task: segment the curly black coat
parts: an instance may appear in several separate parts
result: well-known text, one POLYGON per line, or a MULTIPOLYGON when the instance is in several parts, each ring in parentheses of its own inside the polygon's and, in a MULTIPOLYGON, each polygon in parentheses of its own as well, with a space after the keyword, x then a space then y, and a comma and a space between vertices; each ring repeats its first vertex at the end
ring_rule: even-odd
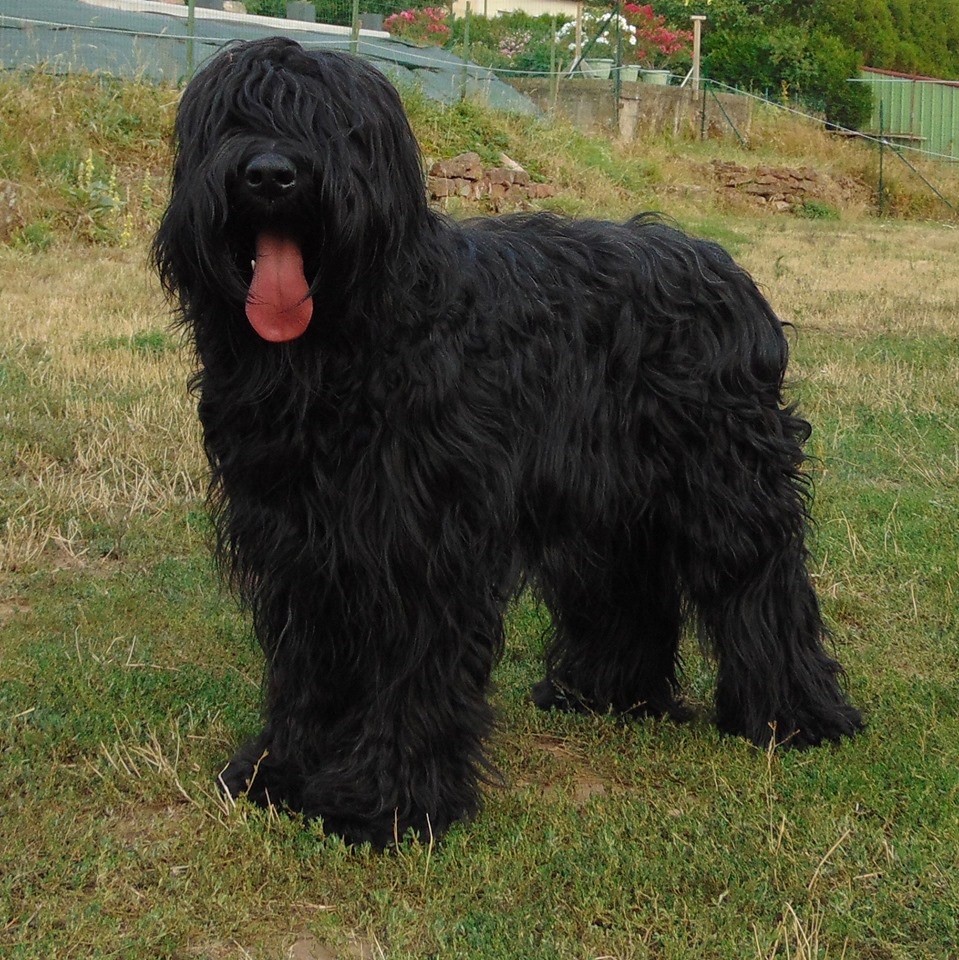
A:
POLYGON ((810 428, 781 398, 788 351, 781 324, 748 275, 718 246, 692 238, 648 215, 620 224, 528 214, 453 223, 427 207, 419 151, 393 86, 371 65, 342 53, 310 53, 280 38, 236 45, 218 55, 188 86, 179 107, 172 197, 155 241, 155 263, 196 346, 198 392, 221 561, 249 608, 266 657, 265 728, 238 752, 221 777, 228 791, 321 816, 328 831, 382 845, 409 829, 434 836, 479 810, 481 781, 492 774, 483 747, 494 721, 487 697, 491 670, 503 646, 503 609, 527 577, 550 606, 555 628, 544 681, 533 692, 539 706, 681 717, 677 653, 683 623, 692 615, 717 662, 716 724, 755 742, 807 746, 853 734, 862 723, 840 688, 840 666, 823 650, 824 629, 806 565, 807 488, 801 446, 810 428), (268 234, 301 256, 306 325, 265 339, 252 322, 252 266, 268 234))

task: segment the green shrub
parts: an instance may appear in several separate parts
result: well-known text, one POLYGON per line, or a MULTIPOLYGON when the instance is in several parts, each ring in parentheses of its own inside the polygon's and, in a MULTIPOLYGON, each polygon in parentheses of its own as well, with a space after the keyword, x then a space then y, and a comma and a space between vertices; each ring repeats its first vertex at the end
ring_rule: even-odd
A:
POLYGON ((772 98, 779 97, 823 113, 827 121, 838 126, 857 128, 868 119, 871 111, 871 93, 864 86, 847 82, 857 75, 861 66, 861 57, 833 35, 791 24, 767 28, 757 15, 745 24, 737 22, 732 28, 720 28, 710 34, 708 51, 703 60, 704 73, 712 79, 740 88, 754 90, 772 98))
POLYGON ((16 233, 13 238, 13 245, 18 248, 30 250, 32 252, 41 252, 51 246, 55 239, 55 234, 50 225, 41 221, 27 224, 16 233))
POLYGON ((553 30, 568 22, 569 18, 546 15, 534 16, 521 12, 509 12, 496 17, 472 16, 469 21, 469 48, 465 44, 467 20, 460 16, 452 22, 451 48, 459 55, 486 66, 532 73, 549 73, 555 46, 556 64, 568 63, 570 55, 564 46, 555 42, 553 30))
POLYGON ((797 216, 805 219, 834 221, 840 219, 840 212, 834 207, 827 203, 813 199, 807 199, 803 203, 796 211, 797 216))
POLYGON ((264 16, 284 17, 286 10, 286 0, 245 0, 246 11, 250 14, 264 16))
MULTIPOLYGON (((317 13, 317 22, 339 25, 350 25, 353 7, 351 0, 313 0, 317 13)), ((360 13, 381 14, 387 16, 409 8, 415 9, 435 5, 429 0, 361 0, 360 13)), ((264 16, 286 17, 287 0, 245 0, 245 5, 248 13, 264 16)))

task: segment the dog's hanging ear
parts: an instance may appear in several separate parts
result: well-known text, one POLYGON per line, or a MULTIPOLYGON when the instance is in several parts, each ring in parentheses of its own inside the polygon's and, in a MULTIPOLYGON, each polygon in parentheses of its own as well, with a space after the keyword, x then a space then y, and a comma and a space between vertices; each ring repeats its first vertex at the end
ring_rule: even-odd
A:
POLYGON ((203 155, 214 141, 228 111, 227 98, 230 94, 231 81, 229 75, 235 68, 235 53, 229 50, 216 56, 198 71, 186 86, 181 96, 174 125, 174 137, 178 162, 175 173, 182 167, 195 168, 194 158, 203 155))
POLYGON ((224 223, 227 213, 226 189, 220 178, 211 175, 206 160, 214 154, 231 110, 229 104, 237 68, 237 52, 229 48, 206 63, 187 85, 181 96, 174 125, 174 160, 171 197, 153 242, 152 258, 164 289, 185 304, 198 290, 207 289, 203 279, 210 276, 230 277, 234 269, 225 246, 211 242, 211 237, 224 223))
POLYGON ((330 234, 327 242, 339 248, 339 260, 361 270, 372 261, 382 266, 394 260, 398 251, 414 241, 426 228, 429 218, 421 153, 396 88, 382 72, 364 60, 341 53, 329 52, 315 54, 321 96, 318 105, 317 127, 324 142, 317 151, 328 159, 328 167, 320 172, 326 212, 332 216, 336 227, 330 234))

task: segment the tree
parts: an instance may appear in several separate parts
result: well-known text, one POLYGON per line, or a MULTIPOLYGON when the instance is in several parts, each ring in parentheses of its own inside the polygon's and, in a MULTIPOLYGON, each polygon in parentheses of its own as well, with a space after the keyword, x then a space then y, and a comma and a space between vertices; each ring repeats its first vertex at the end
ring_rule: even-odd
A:
POLYGON ((775 97, 785 97, 822 112, 830 123, 845 127, 858 127, 868 119, 871 111, 871 99, 868 89, 848 81, 857 76, 862 66, 861 55, 829 31, 785 22, 771 26, 754 14, 743 11, 733 20, 726 20, 727 25, 711 31, 703 63, 704 73, 712 79, 775 97))

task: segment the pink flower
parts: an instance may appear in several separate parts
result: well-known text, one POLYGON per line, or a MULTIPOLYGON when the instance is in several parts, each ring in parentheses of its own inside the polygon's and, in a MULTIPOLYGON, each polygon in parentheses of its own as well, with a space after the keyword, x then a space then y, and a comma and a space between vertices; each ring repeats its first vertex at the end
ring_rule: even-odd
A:
POLYGON ((627 3, 623 8, 627 19, 635 30, 636 41, 635 48, 635 60, 646 65, 654 65, 688 49, 692 42, 692 33, 684 30, 673 30, 667 27, 665 16, 656 14, 651 4, 627 3))
POLYGON ((408 9, 392 15, 384 20, 384 28, 393 35, 400 36, 415 42, 429 43, 441 46, 451 31, 446 21, 448 12, 443 8, 428 7, 416 9, 408 9))

